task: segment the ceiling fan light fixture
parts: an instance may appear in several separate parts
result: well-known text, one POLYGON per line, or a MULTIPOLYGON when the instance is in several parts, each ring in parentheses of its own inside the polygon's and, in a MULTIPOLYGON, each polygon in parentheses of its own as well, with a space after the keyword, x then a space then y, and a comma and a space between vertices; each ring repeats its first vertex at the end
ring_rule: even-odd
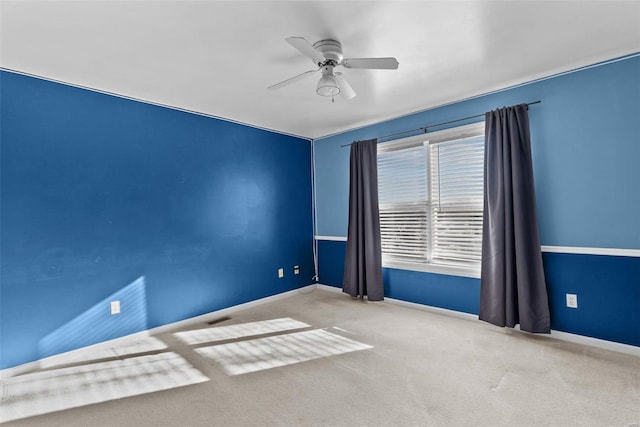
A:
POLYGON ((322 76, 317 84, 316 93, 321 96, 331 97, 333 102, 335 96, 339 94, 346 100, 352 99, 357 95, 342 73, 334 73, 334 68, 339 66, 356 69, 397 69, 399 64, 396 58, 392 57, 370 58, 343 58, 341 42, 331 39, 324 39, 312 44, 302 37, 287 37, 286 41, 301 53, 311 59, 318 68, 307 71, 268 87, 271 90, 278 89, 322 70, 322 76))
POLYGON ((332 75, 327 74, 323 74, 323 75, 318 82, 316 91, 319 95, 327 97, 332 97, 337 95, 341 92, 336 78, 332 75))

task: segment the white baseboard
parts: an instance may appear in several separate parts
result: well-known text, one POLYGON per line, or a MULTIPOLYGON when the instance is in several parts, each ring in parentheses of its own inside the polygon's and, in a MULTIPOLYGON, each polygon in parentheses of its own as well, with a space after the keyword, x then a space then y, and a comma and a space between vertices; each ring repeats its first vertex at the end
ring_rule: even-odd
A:
POLYGON ((444 315, 461 319, 466 320, 475 321, 479 321, 478 316, 473 314, 447 309, 431 306, 399 300, 391 298, 385 297, 385 301, 391 304, 400 306, 429 312, 444 315))
POLYGON ((153 328, 148 331, 151 336, 173 331, 177 329, 185 328, 200 323, 206 323, 234 313, 254 307, 286 298, 290 296, 314 287, 316 285, 312 284, 296 289, 256 300, 226 308, 194 317, 153 328))
POLYGON ((594 347, 619 352, 640 357, 640 347, 636 346, 619 343, 600 339, 591 337, 574 334, 560 331, 551 330, 550 337, 560 340, 594 347))
POLYGON ((332 286, 322 284, 318 284, 318 289, 320 289, 332 292, 342 293, 342 288, 340 288, 332 286))
MULTIPOLYGON (((169 324, 102 342, 13 367, 0 370, 0 379, 3 379, 51 366, 64 364, 69 360, 76 360, 84 353, 92 353, 135 342, 149 336, 156 335, 191 326, 199 323, 203 323, 260 305, 286 298, 297 293, 315 288, 336 293, 342 293, 342 288, 320 284, 312 284, 304 287, 208 313, 169 324)), ((640 347, 559 331, 552 330, 550 336, 555 339, 623 353, 640 357, 640 347)), ((385 297, 385 302, 393 305, 430 312, 471 321, 480 322, 477 316, 472 314, 385 297)), ((515 326, 514 330, 519 331, 519 327, 515 326)))
POLYGON ((206 322, 220 318, 239 311, 271 302, 286 298, 299 292, 313 288, 317 285, 313 284, 300 288, 241 304, 172 323, 120 337, 62 353, 12 367, 0 370, 0 380, 37 370, 76 361, 85 353, 94 353, 135 342, 147 337, 191 326, 200 323, 206 322))
MULTIPOLYGON (((640 357, 640 347, 600 339, 566 332, 552 330, 549 337, 555 339, 589 346, 612 351, 623 353, 640 357)), ((385 302, 407 308, 415 309, 448 316, 476 322, 482 322, 477 315, 415 303, 385 297, 385 302)), ((324 290, 332 292, 342 292, 342 288, 324 285, 318 285, 318 288, 324 290)), ((520 332, 519 325, 512 329, 520 332)))

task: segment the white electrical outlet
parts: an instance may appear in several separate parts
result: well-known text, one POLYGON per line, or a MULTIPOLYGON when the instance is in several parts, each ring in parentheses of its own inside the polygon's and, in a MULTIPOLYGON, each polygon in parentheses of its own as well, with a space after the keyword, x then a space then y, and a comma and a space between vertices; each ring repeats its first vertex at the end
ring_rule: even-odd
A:
POLYGON ((295 265, 294 268, 294 275, 298 275, 300 272, 300 267, 297 265, 295 265))
POLYGON ((578 308, 577 294, 566 294, 566 306, 569 308, 578 308))
POLYGON ((283 268, 279 268, 278 271, 278 276, 279 278, 283 278, 284 276, 284 270, 283 268))
POLYGON ((110 304, 110 311, 111 315, 118 314, 120 313, 120 301, 116 300, 117 301, 111 301, 110 304))

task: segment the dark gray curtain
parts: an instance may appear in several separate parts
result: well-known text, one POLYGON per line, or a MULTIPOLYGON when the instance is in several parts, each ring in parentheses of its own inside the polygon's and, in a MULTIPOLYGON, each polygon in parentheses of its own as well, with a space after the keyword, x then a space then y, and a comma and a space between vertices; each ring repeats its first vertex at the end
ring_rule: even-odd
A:
POLYGON ((482 255, 481 288, 479 318, 496 325, 512 327, 519 323, 521 330, 538 333, 550 333, 550 321, 548 299, 543 268, 536 208, 527 104, 523 104, 496 110, 486 113, 485 144, 484 209, 482 255))
POLYGON ((366 297, 371 301, 384 300, 384 294, 382 278, 381 253, 378 195, 377 162, 377 139, 365 141, 358 141, 351 144, 350 164, 349 211, 348 234, 343 284, 343 291, 353 297, 366 297))

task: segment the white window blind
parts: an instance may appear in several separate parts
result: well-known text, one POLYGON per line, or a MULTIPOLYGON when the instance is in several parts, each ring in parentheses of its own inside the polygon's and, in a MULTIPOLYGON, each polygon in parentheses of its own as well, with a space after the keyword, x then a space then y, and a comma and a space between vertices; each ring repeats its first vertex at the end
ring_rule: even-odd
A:
POLYGON ((464 265, 478 264, 481 259, 483 208, 483 174, 484 152, 484 136, 474 136, 430 145, 430 163, 432 238, 432 261, 436 263, 452 263, 464 265))
POLYGON ((393 267, 442 272, 442 268, 479 271, 482 241, 484 144, 484 124, 480 123, 385 143, 378 145, 378 171, 381 236, 383 265, 393 267))
POLYGON ((426 148, 421 144, 416 146, 388 151, 380 148, 378 156, 379 205, 380 211, 381 240, 383 256, 398 260, 424 262, 428 260, 428 220, 429 216, 426 162, 426 148))

